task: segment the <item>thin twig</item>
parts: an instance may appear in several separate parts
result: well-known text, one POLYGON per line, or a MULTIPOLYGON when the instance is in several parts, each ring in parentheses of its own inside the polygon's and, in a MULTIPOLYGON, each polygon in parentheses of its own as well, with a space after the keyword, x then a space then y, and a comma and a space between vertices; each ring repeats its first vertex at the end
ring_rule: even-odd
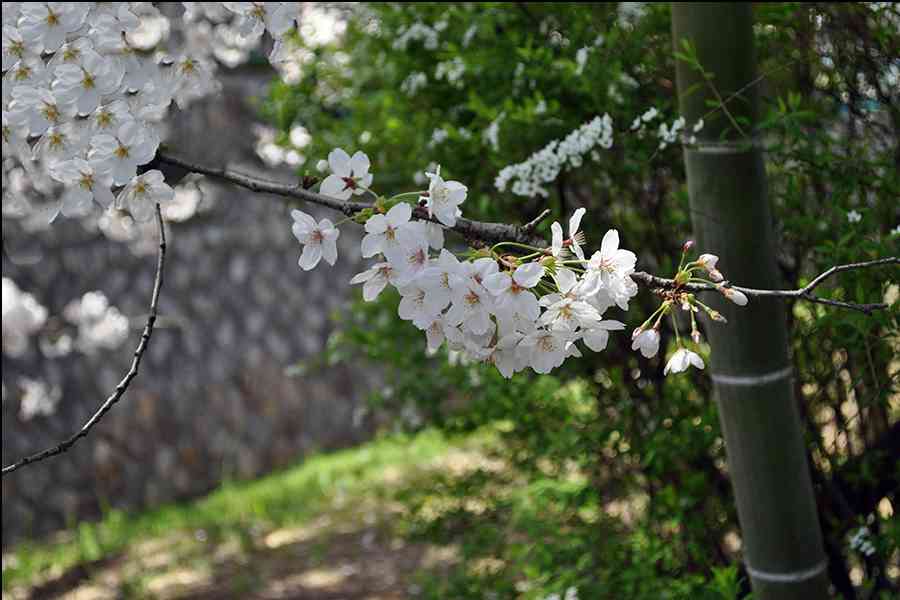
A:
POLYGON ((149 314, 138 345, 133 355, 133 360, 130 368, 113 392, 103 403, 88 421, 75 433, 67 439, 55 446, 25 457, 14 463, 2 468, 2 477, 27 465, 41 461, 69 450, 78 440, 86 436, 89 432, 122 397, 138 373, 141 360, 148 346, 157 316, 159 295, 162 288, 166 246, 165 229, 159 204, 156 204, 156 217, 159 230, 159 249, 155 279, 149 310, 149 314))
POLYGON ((521 227, 521 231, 530 232, 542 221, 551 214, 550 209, 544 209, 539 215, 521 227))
MULTIPOLYGON (((794 290, 773 290, 750 288, 731 285, 723 281, 724 286, 741 292, 750 297, 773 297, 793 299, 802 299, 810 302, 863 312, 868 315, 874 311, 887 308, 887 304, 881 303, 862 304, 833 300, 816 296, 810 293, 828 278, 838 273, 846 271, 895 264, 900 264, 900 257, 887 257, 874 260, 834 266, 818 275, 808 284, 802 288, 794 290)), ((631 274, 632 278, 651 287, 666 289, 677 289, 690 292, 718 291, 718 286, 705 283, 690 283, 679 285, 672 279, 658 277, 645 272, 638 272, 631 274)))

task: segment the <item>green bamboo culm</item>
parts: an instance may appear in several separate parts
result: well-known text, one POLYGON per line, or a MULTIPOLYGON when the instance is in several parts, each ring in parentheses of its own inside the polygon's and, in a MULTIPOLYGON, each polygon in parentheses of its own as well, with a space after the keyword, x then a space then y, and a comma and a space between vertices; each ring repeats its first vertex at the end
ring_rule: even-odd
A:
MULTIPOLYGON (((785 308, 778 299, 751 298, 747 307, 737 307, 718 295, 709 302, 728 319, 727 324, 711 323, 706 327, 712 351, 710 369, 725 440, 729 471, 737 502, 742 538, 742 552, 756 600, 814 600, 828 597, 827 565, 805 451, 801 423, 794 397, 785 308)), ((720 256, 719 267, 730 280, 748 287, 775 289, 781 288, 775 257, 775 245, 761 145, 753 138, 757 117, 756 69, 753 42, 753 16, 751 3, 672 3, 673 42, 676 54, 680 114, 686 119, 688 130, 703 117, 696 145, 686 146, 684 152, 693 228, 699 250, 720 256)))

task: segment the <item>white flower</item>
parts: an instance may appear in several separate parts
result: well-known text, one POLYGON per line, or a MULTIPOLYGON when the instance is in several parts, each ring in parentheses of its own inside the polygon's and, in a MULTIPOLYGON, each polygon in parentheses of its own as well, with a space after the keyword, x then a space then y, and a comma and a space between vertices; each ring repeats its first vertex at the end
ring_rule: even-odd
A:
POLYGON ((703 359, 697 354, 684 348, 679 348, 668 361, 664 369, 664 375, 671 373, 679 373, 685 371, 691 366, 695 367, 702 370, 705 366, 703 359))
POLYGON ((326 218, 317 223, 312 216, 295 209, 291 211, 291 215, 294 220, 292 231, 297 239, 304 247, 298 263, 301 269, 308 271, 314 268, 322 258, 330 265, 334 265, 337 258, 336 242, 341 232, 334 227, 333 223, 326 218))
POLYGON ((639 350, 645 358, 651 358, 657 354, 659 349, 660 337, 659 332, 654 328, 649 329, 636 329, 633 334, 632 350, 639 350))
POLYGON ((57 126, 52 126, 44 133, 34 147, 33 152, 35 159, 43 162, 47 167, 51 167, 55 164, 81 154, 87 145, 88 141, 85 131, 73 122, 68 122, 57 126))
POLYGON ((110 188, 112 184, 110 173, 80 158, 76 157, 70 160, 57 163, 51 167, 50 173, 53 178, 69 186, 64 197, 61 207, 62 215, 69 216, 82 212, 85 208, 91 206, 91 201, 96 200, 103 208, 108 208, 112 203, 114 198, 110 188))
POLYGON ((22 4, 19 28, 23 39, 36 46, 36 51, 55 52, 64 42, 67 34, 80 28, 92 7, 92 3, 84 2, 27 2, 22 4))
POLYGON ((422 330, 427 330, 440 313, 440 308, 423 287, 414 284, 399 287, 398 289, 402 297, 398 307, 398 315, 405 320, 412 321, 415 326, 422 330))
POLYGON ((716 286, 717 290, 730 301, 739 306, 744 306, 748 304, 748 299, 745 294, 738 290, 730 287, 726 287, 720 284, 721 285, 716 286))
POLYGON ((425 235, 430 247, 436 250, 441 250, 444 245, 444 237, 443 228, 440 224, 428 222, 424 223, 425 227, 425 235))
POLYGON ((341 148, 336 148, 329 153, 328 160, 332 173, 325 178, 321 185, 320 190, 322 194, 342 200, 347 200, 354 194, 358 195, 363 194, 372 183, 373 177, 369 172, 370 162, 368 156, 361 151, 357 151, 352 158, 341 148))
POLYGON ((521 370, 527 365, 524 359, 524 352, 519 350, 519 343, 524 336, 516 331, 500 338, 494 346, 488 349, 489 354, 485 358, 486 361, 494 365, 504 378, 508 379, 516 372, 521 370))
POLYGON ((25 126, 31 135, 41 135, 51 126, 60 124, 68 119, 70 111, 66 105, 60 102, 51 91, 43 87, 34 87, 27 85, 23 85, 12 88, 12 96, 8 113, 10 122, 16 125, 25 126))
POLYGON ((135 220, 140 222, 149 220, 152 216, 157 203, 166 203, 174 198, 174 190, 165 183, 163 174, 157 170, 151 170, 139 176, 135 177, 122 189, 116 200, 116 206, 120 209, 127 209, 135 220))
POLYGON ((453 290, 463 284, 464 280, 461 274, 461 268, 458 259, 449 251, 442 249, 438 258, 432 262, 422 273, 420 280, 422 286, 433 299, 435 304, 442 310, 451 302, 453 295, 453 290))
POLYGON ((462 324, 463 329, 476 335, 485 334, 492 326, 491 315, 494 305, 491 295, 483 286, 468 282, 453 289, 454 295, 452 306, 446 314, 448 324, 453 325, 462 324))
POLYGON ((2 277, 2 352, 10 356, 20 356, 28 350, 28 339, 38 331, 45 323, 48 315, 47 309, 43 306, 30 294, 23 292, 10 278, 2 277))
POLYGON ((63 64, 55 68, 57 79, 53 87, 59 100, 65 103, 74 104, 79 114, 86 114, 95 110, 99 105, 101 96, 110 94, 118 88, 124 75, 124 70, 120 63, 107 59, 92 51, 87 51, 81 64, 63 64))
POLYGON ((366 235, 362 239, 361 246, 362 256, 366 258, 382 253, 386 254, 399 251, 401 245, 401 236, 406 237, 414 235, 408 225, 413 211, 408 203, 399 203, 392 207, 385 215, 375 214, 366 221, 365 226, 366 235))
POLYGON ((538 195, 546 197, 549 193, 546 184, 554 181, 565 168, 577 168, 583 164, 584 158, 598 146, 605 149, 611 148, 613 144, 613 123, 609 114, 596 118, 568 134, 562 141, 554 140, 521 163, 506 166, 499 172, 495 180, 495 187, 501 192, 506 190, 512 181, 511 192, 517 195, 530 197, 538 195))
POLYGON ((135 175, 137 166, 150 162, 155 154, 159 144, 159 138, 151 131, 135 120, 124 122, 118 129, 115 137, 107 134, 97 134, 92 141, 92 149, 89 155, 90 159, 95 159, 111 172, 115 185, 125 185, 135 175))
POLYGON ((847 213, 847 218, 849 223, 857 223, 861 221, 862 217, 861 213, 854 209, 847 213))
POLYGON ((425 173, 430 180, 428 195, 425 199, 430 217, 435 217, 443 224, 449 227, 455 226, 457 217, 461 214, 459 207, 466 199, 467 189, 463 184, 457 181, 445 181, 440 175, 440 166, 438 166, 435 173, 425 173))
POLYGON ((422 274, 429 264, 428 244, 423 235, 404 235, 398 247, 387 249, 385 256, 395 269, 398 277, 398 285, 407 285, 413 281, 422 274))
POLYGON ((655 107, 652 107, 644 113, 640 117, 643 122, 649 122, 654 119, 658 116, 659 112, 655 107))
POLYGON ((633 252, 619 248, 619 238, 617 230, 610 230, 605 234, 601 243, 601 250, 593 254, 589 262, 589 268, 595 276, 599 276, 602 291, 623 310, 627 310, 629 299, 637 294, 637 286, 630 277, 634 270, 636 263, 636 256, 633 252))
POLYGON ((540 313, 540 308, 537 297, 530 290, 538 284, 543 276, 544 267, 535 261, 518 266, 512 274, 506 271, 489 275, 484 279, 483 284, 496 298, 498 317, 512 318, 516 315, 531 321, 537 320, 540 313))
POLYGON ((551 226, 552 237, 551 252, 554 257, 559 257, 566 246, 570 247, 572 251, 580 260, 584 260, 584 254, 580 244, 584 242, 584 235, 578 235, 581 220, 586 211, 582 206, 574 212, 569 222, 569 239, 564 241, 562 227, 558 222, 554 222, 551 226))
POLYGON ((590 328, 583 331, 583 340, 588 347, 595 352, 599 352, 605 349, 609 338, 609 331, 613 331, 624 330, 625 324, 615 320, 601 320, 590 328))
POLYGON ((15 63, 24 58, 28 49, 18 29, 12 26, 3 25, 2 30, 2 69, 4 72, 11 68, 15 63))
POLYGON ((241 37, 252 39, 258 38, 267 29, 274 38, 280 38, 294 26, 294 22, 299 15, 300 7, 299 3, 293 2, 224 2, 225 7, 240 15, 236 25, 241 37))
POLYGON ((520 347, 527 353, 528 363, 536 373, 545 374, 560 366, 566 358, 567 350, 568 335, 563 331, 540 329, 525 336, 520 343, 520 347))
POLYGON ((353 285, 363 283, 363 299, 367 302, 374 301, 389 283, 396 284, 396 279, 393 266, 386 262, 382 262, 374 265, 367 270, 356 275, 349 282, 353 285))
POLYGON ((724 278, 722 274, 716 267, 718 260, 719 260, 718 256, 711 254, 701 254, 696 262, 705 270, 708 272, 712 280, 716 282, 723 281, 724 278))

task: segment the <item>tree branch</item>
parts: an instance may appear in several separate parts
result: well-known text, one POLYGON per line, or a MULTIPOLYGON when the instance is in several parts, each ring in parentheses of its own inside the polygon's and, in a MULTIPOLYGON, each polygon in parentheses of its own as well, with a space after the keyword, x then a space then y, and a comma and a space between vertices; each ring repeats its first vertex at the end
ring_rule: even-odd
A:
MULTIPOLYGON (((224 168, 201 165, 182 158, 159 152, 155 160, 160 163, 173 165, 193 172, 229 182, 252 191, 272 194, 283 198, 300 200, 327 207, 351 217, 364 210, 373 208, 373 204, 362 202, 346 201, 310 191, 299 185, 283 184, 260 179, 224 168)), ((883 265, 900 263, 900 257, 888 257, 871 261, 835 266, 817 276, 806 287, 796 290, 767 290, 733 286, 725 282, 725 286, 742 292, 751 297, 772 297, 802 299, 810 302, 869 313, 888 307, 883 303, 863 304, 840 301, 814 296, 811 292, 830 276, 845 271, 883 265)), ((521 226, 491 222, 483 222, 459 217, 455 226, 448 229, 461 233, 468 241, 491 243, 510 241, 542 247, 546 247, 546 240, 532 233, 534 228, 551 213, 548 209, 541 212, 535 219, 521 226)), ((648 286, 662 289, 695 292, 717 291, 716 287, 710 284, 696 283, 677 285, 673 279, 662 278, 643 272, 635 272, 631 278, 648 286)), ((420 207, 414 211, 415 218, 436 222, 420 207)))
MULTIPOLYGON (((894 256, 868 261, 835 266, 818 275, 808 284, 802 288, 794 290, 773 290, 750 288, 731 285, 727 282, 722 282, 725 286, 743 293, 749 297, 772 297, 792 299, 802 299, 810 302, 863 312, 868 315, 874 311, 887 308, 887 304, 881 303, 862 304, 833 300, 816 296, 810 293, 825 280, 835 274, 846 271, 895 264, 900 264, 900 257, 894 256)), ((689 283, 679 285, 672 279, 658 277, 645 272, 637 272, 632 274, 632 278, 643 283, 647 286, 670 290, 676 289, 688 292, 718 291, 715 285, 703 283, 689 283)))
MULTIPOLYGON (((159 152, 155 159, 161 163, 173 165, 234 184, 252 191, 271 194, 285 198, 299 200, 333 209, 349 216, 374 207, 371 203, 342 200, 310 191, 299 185, 283 184, 260 179, 224 168, 201 165, 182 158, 159 152)), ((468 239, 492 243, 507 241, 536 245, 545 243, 543 239, 533 235, 531 231, 537 223, 519 226, 502 223, 473 221, 465 218, 457 218, 456 225, 450 228, 468 239)), ((421 220, 437 221, 429 217, 425 211, 417 210, 414 215, 421 220)))
POLYGON ((149 310, 149 314, 138 345, 133 355, 133 360, 130 368, 113 392, 103 403, 89 420, 75 433, 67 439, 57 445, 23 458, 16 462, 2 468, 2 477, 30 464, 38 462, 67 451, 80 439, 86 436, 89 432, 122 397, 128 388, 133 379, 137 376, 141 360, 148 346, 157 316, 159 295, 163 284, 163 276, 166 246, 166 242, 164 224, 159 204, 156 204, 156 216, 159 232, 159 250, 154 285, 149 310))

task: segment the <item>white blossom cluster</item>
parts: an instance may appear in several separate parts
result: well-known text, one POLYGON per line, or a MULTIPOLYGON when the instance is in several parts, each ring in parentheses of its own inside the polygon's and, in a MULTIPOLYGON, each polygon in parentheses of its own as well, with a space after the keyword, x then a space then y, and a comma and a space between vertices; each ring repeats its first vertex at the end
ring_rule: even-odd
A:
POLYGON ((395 50, 405 51, 411 42, 422 42, 423 46, 428 50, 435 50, 438 46, 438 32, 447 27, 445 22, 440 22, 431 27, 420 22, 412 23, 408 28, 400 30, 395 38, 392 45, 395 50))
MULTIPOLYGON (((559 223, 553 223, 550 247, 538 248, 505 241, 462 260, 445 248, 441 226, 454 227, 468 192, 461 182, 443 179, 439 168, 427 174, 429 190, 383 199, 382 208, 366 218, 361 256, 378 261, 350 281, 363 286, 363 299, 371 302, 390 284, 400 292, 399 316, 425 332, 429 352, 434 352, 446 342, 449 349, 473 360, 493 364, 505 378, 526 368, 545 374, 560 366, 568 356, 581 356, 580 343, 597 353, 606 347, 610 332, 625 329, 624 323, 603 317, 612 306, 627 310, 629 301, 638 291, 631 277, 636 265, 636 254, 620 248, 617 230, 606 232, 599 250, 586 257, 580 225, 586 209, 577 209, 569 221, 567 237, 559 223), (418 195, 416 206, 401 199, 409 195, 418 195), (421 219, 426 215, 437 223, 421 219)), ((298 210, 292 211, 294 235, 304 247, 299 263, 304 270, 312 269, 322 260, 335 264, 339 231, 329 219, 317 220, 298 210)), ((322 193, 343 199, 368 190, 372 180, 368 159, 361 151, 352 156, 337 148, 329 156, 330 175, 322 182, 322 193)))
MULTIPOLYGON (((670 145, 680 141, 685 144, 695 144, 697 140, 695 134, 702 130, 705 122, 702 118, 695 122, 688 133, 687 123, 684 117, 679 116, 670 125, 661 121, 655 133, 659 141, 657 150, 662 151, 670 145)), ((639 137, 643 138, 647 130, 646 125, 657 118, 660 113, 655 107, 651 107, 641 115, 635 118, 631 125, 630 130, 636 132, 639 137)))
POLYGON ((438 63, 435 68, 435 80, 445 80, 454 87, 461 88, 463 84, 462 79, 466 71, 466 63, 458 56, 450 60, 438 63))
POLYGON ((47 319, 48 311, 30 294, 23 292, 12 279, 4 277, 2 281, 2 352, 10 356, 21 356, 27 351, 29 338, 37 333, 43 326, 47 319))
POLYGON ((871 540, 871 532, 867 527, 863 526, 856 531, 850 539, 850 548, 868 557, 875 554, 876 550, 871 540))
POLYGON ((112 349, 120 345, 127 337, 129 329, 129 320, 116 307, 111 305, 105 295, 97 290, 85 294, 80 298, 72 301, 63 309, 63 314, 66 319, 77 326, 77 338, 75 344, 80 351, 89 354, 101 349, 112 349))
POLYGON ((229 19, 228 24, 212 28, 208 20, 186 32, 184 46, 171 55, 162 46, 168 33, 169 21, 151 2, 106 3, 84 2, 5 2, 2 6, 2 124, 2 156, 16 158, 35 178, 48 176, 65 187, 58 205, 47 216, 52 221, 58 215, 81 216, 96 208, 126 211, 138 222, 151 219, 156 203, 172 200, 173 192, 160 171, 152 170, 139 174, 139 168, 153 160, 164 134, 163 121, 173 101, 180 108, 217 89, 214 57, 228 63, 227 48, 240 48, 243 58, 266 30, 276 40, 273 61, 278 57, 285 34, 295 28, 302 3, 284 2, 184 3, 186 20, 229 19))
POLYGON ((35 417, 53 415, 62 396, 62 389, 56 385, 51 385, 46 382, 22 377, 18 382, 22 392, 19 411, 20 417, 23 421, 28 421, 35 417))
POLYGON ((495 180, 495 187, 502 192, 511 186, 511 192, 517 195, 531 197, 537 195, 545 197, 549 195, 546 184, 555 180, 564 169, 580 167, 584 161, 584 157, 598 147, 605 149, 611 148, 613 143, 613 124, 610 116, 606 114, 601 117, 597 117, 568 134, 562 141, 555 140, 529 157, 526 161, 504 167, 498 174, 495 180))

